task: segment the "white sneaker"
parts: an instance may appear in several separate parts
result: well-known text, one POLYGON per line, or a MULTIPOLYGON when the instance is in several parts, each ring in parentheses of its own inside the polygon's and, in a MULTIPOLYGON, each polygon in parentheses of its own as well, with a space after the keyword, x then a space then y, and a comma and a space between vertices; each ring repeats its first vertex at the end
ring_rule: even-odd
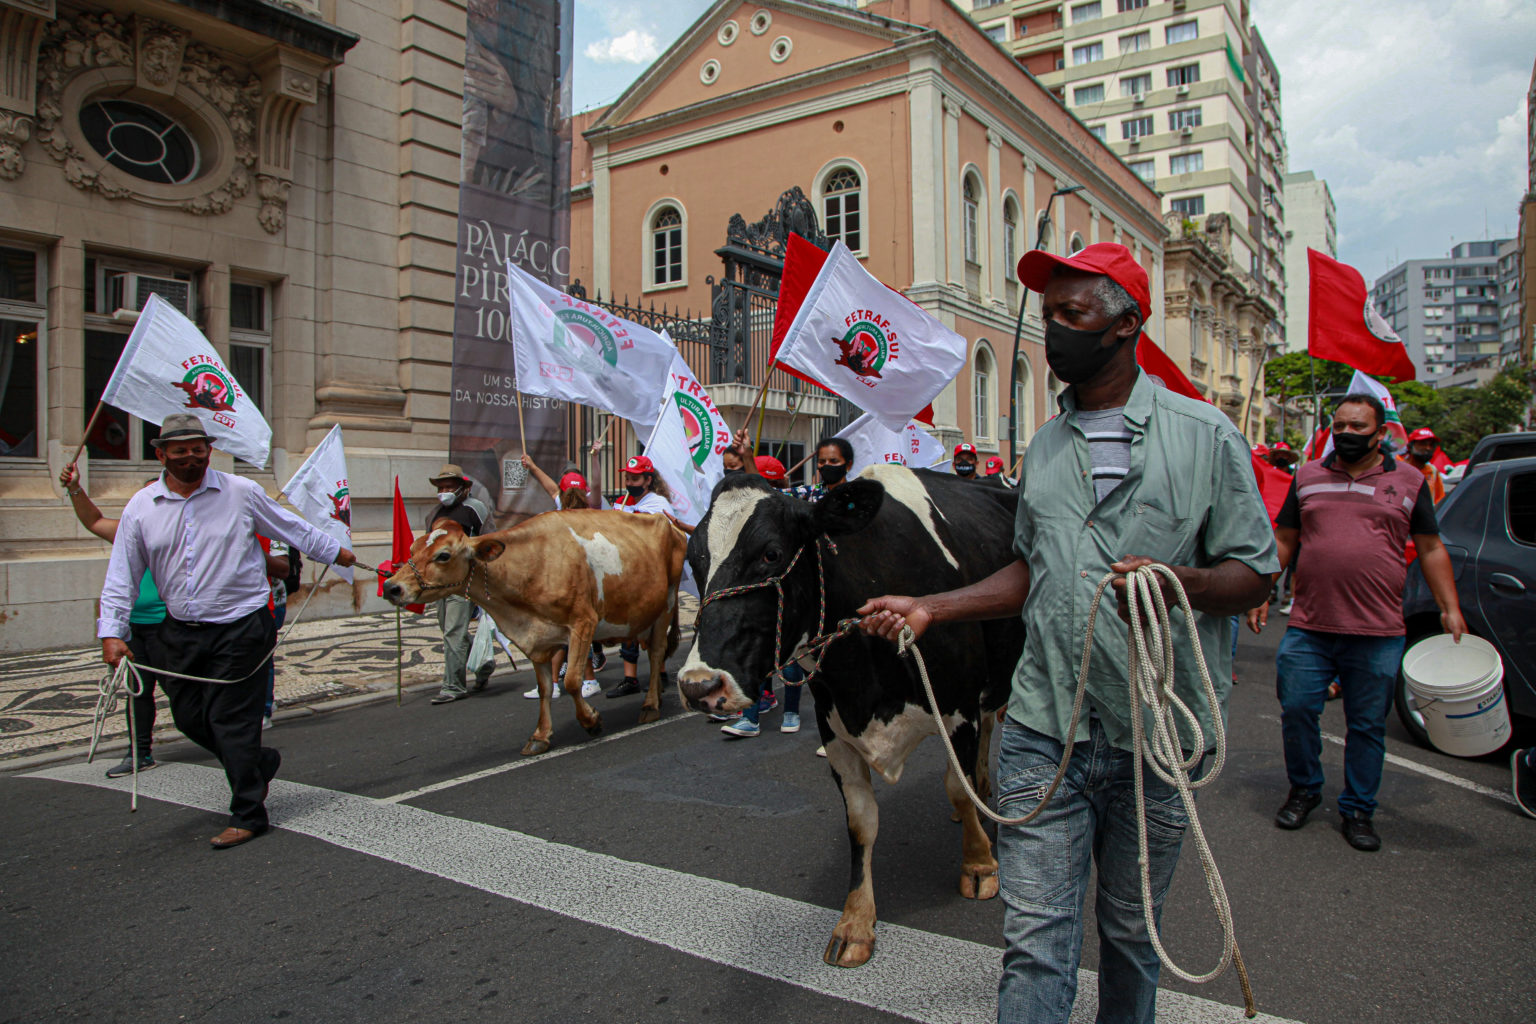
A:
POLYGON ((823 758, 827 757, 825 746, 818 746, 816 752, 816 756, 823 758))
POLYGON ((540 695, 538 686, 536 684, 534 687, 524 693, 522 696, 527 699, 538 699, 540 695))
POLYGON ((262 728, 264 730, 270 729, 273 725, 273 720, 270 714, 263 717, 262 728))
POLYGON ((592 679, 583 681, 581 692, 582 699, 589 699, 599 694, 602 690, 601 684, 596 679, 592 679))

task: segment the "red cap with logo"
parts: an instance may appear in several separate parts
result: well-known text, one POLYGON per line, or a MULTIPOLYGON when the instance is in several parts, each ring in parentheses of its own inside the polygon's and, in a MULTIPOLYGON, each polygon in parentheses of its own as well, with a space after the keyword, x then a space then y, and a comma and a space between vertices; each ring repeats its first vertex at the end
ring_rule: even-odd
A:
POLYGON ((784 481, 786 477, 786 471, 781 461, 775 457, 767 455, 760 455, 755 458, 755 463, 758 473, 767 480, 775 483, 784 481))
POLYGON ((1409 434, 1407 440, 1411 442, 1416 441, 1425 440, 1438 441, 1437 437, 1431 429, 1426 427, 1421 427, 1409 434))
POLYGON ((995 456, 988 459, 985 471, 987 475, 994 475, 1002 473, 1004 469, 1004 465, 1001 458, 995 456))
POLYGON ((559 482, 559 490, 563 492, 571 488, 576 488, 584 491, 588 489, 588 485, 585 479, 579 472, 571 471, 563 475, 559 482))
POLYGON ((642 474, 649 473, 654 474, 655 470, 652 461, 645 455, 631 457, 627 462, 624 469, 625 473, 642 474))
POLYGON ((1032 250, 1023 255, 1018 264, 1018 278, 1027 287, 1038 293, 1043 292, 1056 268, 1060 267, 1081 273, 1108 276, 1122 287, 1137 302, 1144 323, 1150 313, 1151 301, 1148 274, 1125 246, 1110 242, 1090 244, 1068 258, 1040 250, 1032 250))
POLYGON ((970 443, 963 442, 955 446, 953 454, 957 456, 963 453, 967 453, 974 456, 978 454, 976 447, 970 443))
POLYGON ((1260 458, 1266 458, 1270 456, 1272 450, 1267 444, 1261 443, 1252 446, 1252 453, 1260 458))

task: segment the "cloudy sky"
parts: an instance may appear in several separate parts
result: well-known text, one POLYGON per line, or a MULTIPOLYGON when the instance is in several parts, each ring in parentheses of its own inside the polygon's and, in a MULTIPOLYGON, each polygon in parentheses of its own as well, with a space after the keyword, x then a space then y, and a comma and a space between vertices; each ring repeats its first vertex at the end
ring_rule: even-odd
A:
MULTIPOLYGON (((1349 0, 1340 4, 1309 0, 1252 0, 1253 17, 1281 71, 1283 112, 1293 170, 1311 170, 1328 181, 1338 208, 1340 257, 1372 280, 1400 260, 1442 254, 1455 242, 1513 235, 1517 221, 1516 206, 1525 189, 1526 95, 1536 57, 1536 4, 1528 0, 1349 0)), ((574 95, 578 110, 609 103, 710 6, 709 0, 672 0, 637 3, 632 0, 576 0, 574 95)))

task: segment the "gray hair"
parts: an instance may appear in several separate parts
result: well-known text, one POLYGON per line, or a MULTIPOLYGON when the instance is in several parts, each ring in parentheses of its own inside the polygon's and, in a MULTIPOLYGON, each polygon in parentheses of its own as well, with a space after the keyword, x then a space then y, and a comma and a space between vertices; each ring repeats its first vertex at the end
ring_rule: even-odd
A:
POLYGON ((1100 275, 1095 283, 1093 294, 1104 314, 1114 321, 1129 313, 1135 313, 1139 319, 1141 314, 1139 305, 1126 289, 1107 275, 1100 275))

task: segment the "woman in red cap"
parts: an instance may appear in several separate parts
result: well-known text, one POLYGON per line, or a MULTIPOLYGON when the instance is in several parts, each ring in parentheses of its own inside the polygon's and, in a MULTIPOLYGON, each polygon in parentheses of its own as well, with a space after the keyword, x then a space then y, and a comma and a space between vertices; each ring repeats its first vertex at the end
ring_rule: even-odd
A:
MULTIPOLYGON (((625 512, 665 515, 672 518, 671 493, 664 479, 656 471, 652 461, 644 455, 630 457, 624 468, 622 479, 626 492, 615 504, 615 508, 625 512)), ((641 692, 642 688, 638 682, 638 666, 639 644, 633 641, 621 645, 620 651, 624 667, 624 677, 622 683, 605 693, 606 698, 617 698, 641 692)))

